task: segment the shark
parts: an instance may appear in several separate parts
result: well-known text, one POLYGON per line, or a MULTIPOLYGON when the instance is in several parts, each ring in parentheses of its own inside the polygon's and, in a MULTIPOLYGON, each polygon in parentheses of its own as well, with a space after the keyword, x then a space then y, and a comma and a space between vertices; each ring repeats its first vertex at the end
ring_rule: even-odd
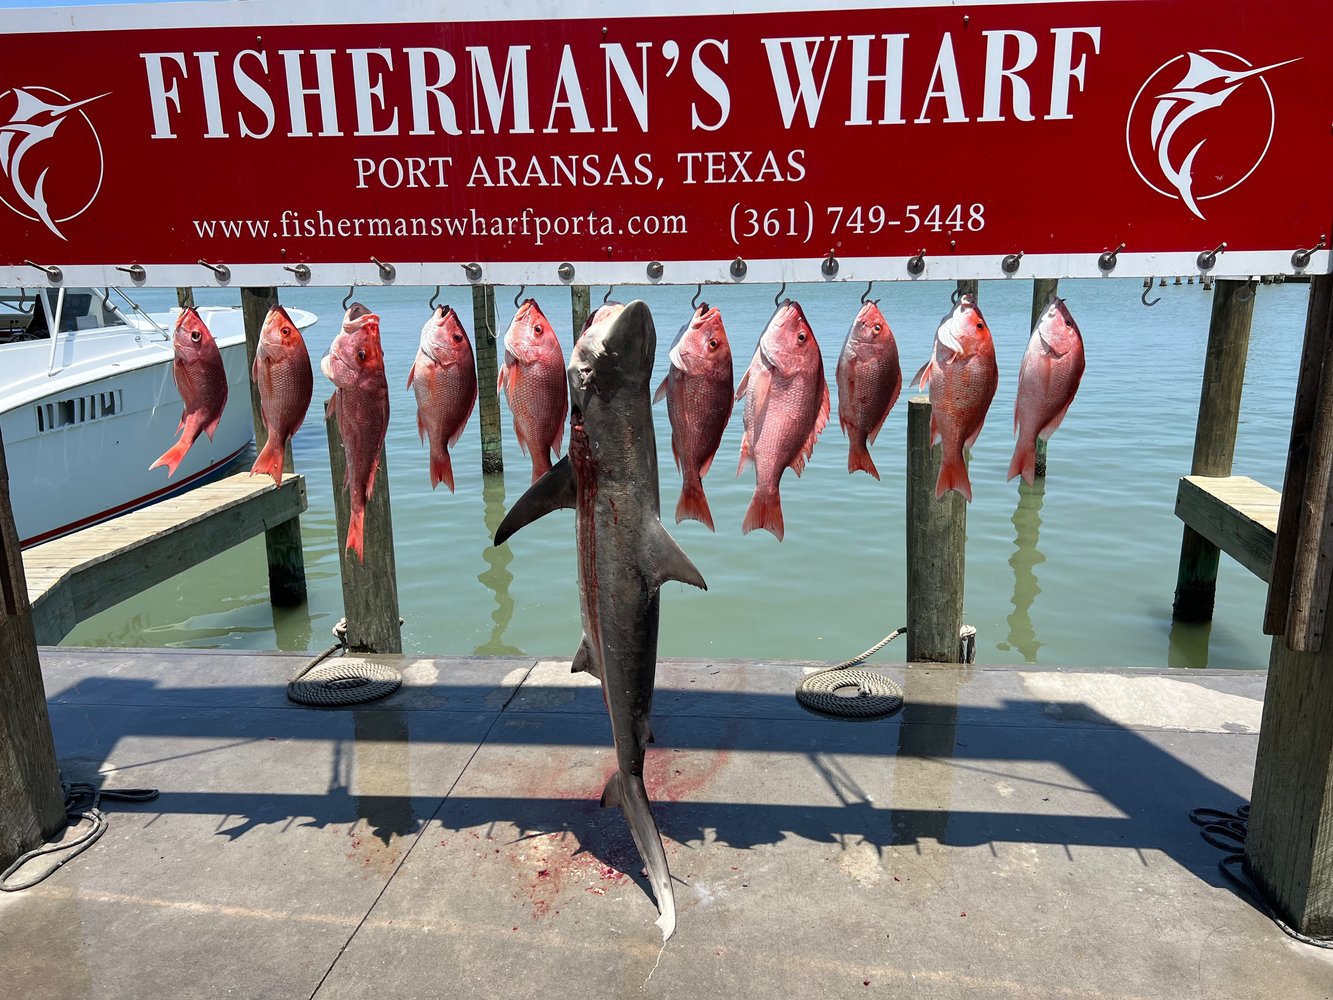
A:
POLYGON ((578 583, 583 634, 571 668, 599 677, 610 719, 617 765, 602 794, 601 805, 622 807, 656 900, 664 943, 676 929, 675 900, 664 847, 650 806, 643 775, 655 681, 661 585, 672 579, 707 590, 704 578, 661 523, 657 454, 651 409, 651 379, 657 339, 651 313, 643 301, 602 306, 577 340, 567 370, 571 399, 569 452, 516 502, 496 530, 495 545, 502 544, 520 528, 554 510, 574 509, 578 583))

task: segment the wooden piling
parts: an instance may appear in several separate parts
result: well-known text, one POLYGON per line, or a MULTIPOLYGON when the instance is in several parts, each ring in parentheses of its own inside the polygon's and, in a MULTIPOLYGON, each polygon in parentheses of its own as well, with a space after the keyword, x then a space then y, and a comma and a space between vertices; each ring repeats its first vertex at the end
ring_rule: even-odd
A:
POLYGON ((3 444, 0 440, 0 870, 8 867, 14 860, 56 834, 67 822, 48 713, 19 541, 13 517, 3 444))
POLYGON ((350 498, 345 484, 346 457, 336 418, 330 414, 325 420, 328 439, 342 583, 348 647, 354 652, 401 653, 402 649, 386 452, 382 445, 371 497, 366 506, 364 522, 364 562, 345 547, 350 518, 350 498))
POLYGON ((572 285, 571 290, 572 324, 572 343, 577 341, 587 321, 591 311, 589 285, 572 285))
POLYGON ((176 289, 179 308, 184 309, 194 307, 195 303, 192 287, 188 287, 178 286, 176 289))
MULTIPOLYGON (((1035 328, 1046 308, 1051 296, 1058 293, 1058 278, 1035 278, 1033 284, 1033 289, 1030 330, 1035 328)), ((1047 472, 1047 460, 1048 442, 1038 438, 1036 444, 1036 459, 1034 476, 1036 480, 1044 480, 1047 472)))
POLYGON ((937 500, 934 495, 940 464, 942 447, 931 447, 929 430, 931 406, 926 396, 909 399, 908 418, 906 518, 907 604, 907 658, 909 662, 962 662, 960 638, 963 608, 967 501, 954 491, 937 500))
MULTIPOLYGON (((299 518, 292 518, 266 529, 265 536, 271 603, 276 606, 299 606, 307 600, 306 576, 299 518)), ((277 287, 257 288, 243 287, 240 293, 246 341, 247 371, 252 372, 263 323, 270 309, 278 304, 277 287)), ((267 440, 267 428, 263 419, 258 388, 252 377, 248 378, 256 449, 262 450, 267 440)), ((283 471, 289 474, 295 471, 290 440, 284 450, 283 471)))
POLYGON ((498 376, 496 315, 494 287, 489 285, 475 285, 472 289, 474 337, 478 375, 482 470, 484 474, 503 473, 503 464, 501 437, 500 408, 497 380, 498 376))
POLYGON ((1306 630, 1325 621, 1330 594, 1328 575, 1318 573, 1319 557, 1312 562, 1313 576, 1303 578, 1300 551, 1304 539, 1326 537, 1329 517, 1328 436, 1333 433, 1333 275, 1315 275, 1311 282, 1311 296, 1275 552, 1266 629, 1274 633, 1257 754, 1245 854, 1248 871, 1283 921, 1301 934, 1333 938, 1333 644, 1313 641, 1323 635, 1306 630))
MULTIPOLYGON (((1249 280, 1219 279, 1213 302, 1191 473, 1203 476, 1227 476, 1231 474, 1255 295, 1255 284, 1249 280)), ((1218 548, 1189 526, 1184 527, 1172 617, 1184 621, 1202 622, 1212 620, 1220 553, 1218 548)))
POLYGON ((958 279, 957 284, 958 295, 969 294, 976 298, 979 290, 979 279, 958 279))

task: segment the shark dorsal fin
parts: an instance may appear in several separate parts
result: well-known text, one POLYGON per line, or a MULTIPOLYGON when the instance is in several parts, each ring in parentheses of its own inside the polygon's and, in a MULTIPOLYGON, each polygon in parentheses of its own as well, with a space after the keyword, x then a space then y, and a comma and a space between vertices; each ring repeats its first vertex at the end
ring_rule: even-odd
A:
POLYGON ((658 521, 651 535, 651 565, 645 574, 651 587, 658 588, 668 580, 674 580, 694 586, 706 591, 708 587, 701 574, 688 557, 662 525, 658 521))
POLYGON ((555 510, 576 507, 576 486, 572 464, 567 456, 559 461, 520 497, 506 515, 497 529, 494 542, 498 547, 522 527, 555 510))

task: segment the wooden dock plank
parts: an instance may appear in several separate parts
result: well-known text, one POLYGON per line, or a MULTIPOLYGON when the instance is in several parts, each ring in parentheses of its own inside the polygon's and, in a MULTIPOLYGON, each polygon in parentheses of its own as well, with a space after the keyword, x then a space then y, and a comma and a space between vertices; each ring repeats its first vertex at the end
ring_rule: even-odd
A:
POLYGON ((305 477, 291 474, 277 487, 268 478, 239 473, 118 518, 30 548, 22 554, 39 644, 53 645, 81 621, 239 543, 299 516, 307 507, 305 477))
POLYGON ((1175 512, 1180 519, 1223 552, 1235 559, 1261 579, 1268 581, 1271 570, 1281 499, 1280 492, 1246 477, 1238 476, 1216 477, 1186 476, 1179 483, 1175 512))

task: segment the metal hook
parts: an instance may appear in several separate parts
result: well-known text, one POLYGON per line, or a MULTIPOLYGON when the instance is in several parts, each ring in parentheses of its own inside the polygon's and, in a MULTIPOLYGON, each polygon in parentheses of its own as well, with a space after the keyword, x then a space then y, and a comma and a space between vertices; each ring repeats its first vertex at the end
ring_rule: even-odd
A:
POLYGON ((1153 277, 1147 277, 1144 282, 1144 288, 1141 297, 1142 304, 1147 307, 1151 307, 1157 304, 1161 299, 1161 295, 1149 302, 1147 297, 1153 285, 1153 277))
POLYGON ((519 308, 520 300, 526 288, 526 284, 521 285, 513 300, 515 309, 519 308))
POLYGON ((873 287, 873 280, 867 283, 867 288, 860 298, 860 304, 866 304, 871 291, 873 287))
POLYGON ((348 292, 342 301, 342 307, 345 311, 349 306, 350 301, 354 293, 354 286, 349 284, 348 292))
POLYGON ((779 290, 774 297, 774 304, 776 308, 779 304, 779 300, 785 292, 787 282, 783 281, 779 290))
POLYGON ((433 312, 436 307, 438 298, 441 291, 441 286, 437 285, 433 294, 428 303, 429 309, 433 312))
POLYGON ((692 298, 690 303, 693 310, 697 310, 699 297, 702 291, 702 285, 701 283, 696 286, 696 292, 692 298))
POLYGON ((611 293, 614 288, 614 285, 609 285, 602 301, 603 305, 607 304, 611 293))
POLYGON ((20 287, 20 298, 16 308, 20 312, 26 315, 32 313, 37 303, 37 298, 34 297, 32 304, 25 309, 24 305, 27 300, 26 288, 20 287))
POLYGON ((962 294, 961 289, 956 285, 951 294, 951 304, 956 306, 960 302, 962 294))

